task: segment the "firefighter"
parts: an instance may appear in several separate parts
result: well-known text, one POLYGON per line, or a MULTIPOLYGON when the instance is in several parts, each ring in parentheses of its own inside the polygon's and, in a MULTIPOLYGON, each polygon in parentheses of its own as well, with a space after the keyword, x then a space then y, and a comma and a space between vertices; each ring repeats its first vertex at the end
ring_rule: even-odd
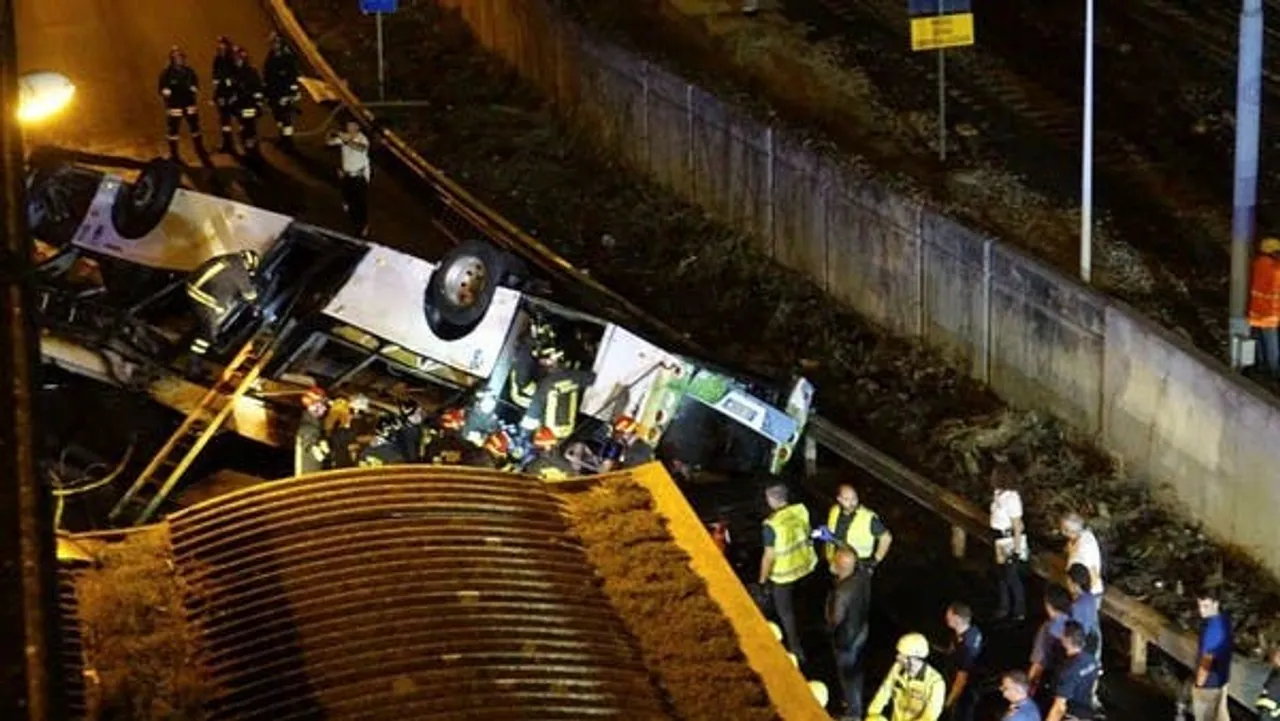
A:
POLYGON ((640 439, 637 422, 629 416, 620 416, 615 421, 613 427, 613 437, 605 444, 601 454, 603 460, 600 468, 601 472, 635 467, 654 460, 653 450, 647 443, 640 439))
POLYGON ((263 85, 257 70, 253 68, 249 60, 247 51, 242 47, 235 47, 233 58, 233 77, 232 95, 229 99, 229 105, 239 124, 241 141, 247 156, 260 157, 257 122, 264 99, 263 85))
POLYGON ((330 410, 330 402, 324 390, 319 387, 311 387, 301 395, 301 402, 304 410, 296 437, 296 448, 297 456, 295 465, 299 473, 315 472, 327 468, 332 456, 330 444, 326 437, 324 422, 330 410))
POLYGON ((945 682, 940 673, 929 665, 926 660, 929 654, 929 643, 923 635, 918 633, 908 633, 900 638, 897 645, 897 658, 868 708, 867 721, 885 721, 884 710, 891 702, 893 707, 892 715, 887 717, 888 721, 937 721, 942 714, 945 698, 945 682))
POLYGON ((278 33, 272 33, 270 39, 270 49, 264 62, 263 72, 267 99, 278 128, 280 147, 287 150, 293 149, 294 121, 299 94, 299 73, 297 56, 278 33))
POLYGON ((466 410, 454 407, 443 412, 440 417, 437 430, 423 451, 422 459, 427 463, 450 465, 464 465, 475 450, 475 446, 467 441, 462 435, 467 421, 466 410))
POLYGON ((162 98, 166 111, 166 134, 171 158, 176 161, 180 160, 179 149, 180 127, 184 117, 192 140, 198 153, 203 154, 204 150, 202 142, 197 100, 199 82, 196 73, 187 63, 185 53, 177 46, 173 46, 170 51, 168 64, 159 76, 158 91, 162 98))
POLYGON ((402 419, 397 414, 384 414, 378 421, 374 436, 362 453, 359 462, 360 467, 376 467, 406 463, 407 460, 398 442, 398 435, 403 427, 402 419))
POLYGON ((418 462, 422 457, 424 448, 431 439, 430 434, 425 425, 425 413, 419 404, 411 399, 406 398, 399 401, 397 405, 397 413, 401 422, 401 427, 397 434, 397 443, 408 462, 418 462))
POLYGON ((1258 255, 1252 260, 1250 291, 1250 298, 1247 311, 1249 324, 1261 342, 1263 359, 1268 373, 1275 377, 1280 375, 1280 238, 1268 237, 1261 241, 1258 255))
POLYGON ((186 284, 186 295, 194 302, 204 330, 204 335, 197 335, 190 348, 197 356, 204 355, 215 341, 222 326, 241 302, 257 305, 258 295, 255 279, 260 257, 254 250, 215 256, 196 269, 189 277, 186 284))
POLYGON ((556 344, 557 337, 554 328, 536 317, 531 323, 525 336, 516 352, 509 378, 508 393, 513 403, 522 409, 528 409, 532 403, 539 381, 549 372, 559 366, 565 354, 556 344))
POLYGON ((485 440, 479 452, 471 453, 471 460, 468 465, 508 472, 518 469, 510 457, 511 439, 506 431, 500 429, 491 433, 485 440))
POLYGON ((234 56, 235 47, 228 36, 220 36, 216 42, 211 74, 213 85, 213 103, 218 112, 221 135, 220 153, 231 154, 235 152, 233 137, 233 118, 232 99, 235 95, 235 84, 236 80, 234 56))
POLYGON ((544 480, 555 480, 569 478, 578 475, 572 464, 557 452, 561 441, 550 429, 544 426, 539 428, 532 436, 532 444, 535 450, 535 454, 531 461, 524 467, 523 472, 540 477, 544 480))

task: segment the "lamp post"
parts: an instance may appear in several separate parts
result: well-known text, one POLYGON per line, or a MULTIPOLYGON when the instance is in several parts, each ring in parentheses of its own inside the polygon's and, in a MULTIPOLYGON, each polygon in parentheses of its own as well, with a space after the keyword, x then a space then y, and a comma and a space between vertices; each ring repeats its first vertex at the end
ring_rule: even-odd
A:
POLYGON ((1094 29, 1095 23, 1094 0, 1086 0, 1085 7, 1084 91, 1083 104, 1081 170, 1080 278, 1087 284, 1091 282, 1092 230, 1093 130, 1094 74, 1094 29))
POLYGON ((1263 0, 1243 0, 1240 18, 1237 83, 1230 292, 1229 300, 1230 360, 1233 369, 1238 370, 1253 363, 1253 345, 1247 314, 1252 246, 1256 228, 1256 209, 1263 40, 1263 0))
POLYGON ((59 657, 55 543, 49 487, 38 478, 34 462, 34 391, 39 361, 39 337, 34 318, 31 288, 32 242, 27 230, 24 194, 24 152, 19 123, 33 123, 56 114, 70 102, 75 86, 55 73, 18 74, 12 2, 4 2, 0 14, 0 129, 0 312, 0 384, 7 390, 0 408, 0 636, 6 640, 0 646, 0 718, 27 721, 54 721, 67 718, 62 689, 64 673, 59 657))

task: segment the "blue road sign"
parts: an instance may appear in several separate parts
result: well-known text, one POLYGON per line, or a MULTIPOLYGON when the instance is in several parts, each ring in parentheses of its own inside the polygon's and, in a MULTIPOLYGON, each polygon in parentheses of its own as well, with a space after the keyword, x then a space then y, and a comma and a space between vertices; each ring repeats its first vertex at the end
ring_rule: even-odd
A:
POLYGON ((360 8, 362 12, 367 14, 380 13, 395 13, 398 8, 398 0, 360 0, 360 8))
POLYGON ((913 17, 932 16, 951 14, 962 14, 971 13, 972 0, 908 0, 908 14, 913 17))

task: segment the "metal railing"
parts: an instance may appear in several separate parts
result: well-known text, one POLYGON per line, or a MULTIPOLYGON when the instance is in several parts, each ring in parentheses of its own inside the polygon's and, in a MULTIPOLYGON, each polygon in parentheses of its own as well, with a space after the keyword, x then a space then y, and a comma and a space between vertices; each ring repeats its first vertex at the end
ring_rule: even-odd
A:
MULTIPOLYGON (((305 32, 285 0, 262 0, 279 26, 311 66, 330 84, 369 134, 379 140, 397 163, 431 188, 433 201, 445 217, 439 221, 453 238, 482 238, 519 256, 565 286, 582 288, 597 304, 604 303, 600 312, 618 322, 649 331, 674 349, 713 358, 705 349, 585 274, 465 191, 414 151, 404 140, 385 128, 337 74, 305 32)), ((934 513, 952 527, 953 550, 962 551, 966 540, 971 537, 988 544, 993 541, 986 514, 966 499, 929 481, 873 446, 816 415, 808 423, 806 457, 815 458, 817 444, 868 473, 872 477, 934 513)), ((1108 589, 1101 608, 1105 616, 1130 631, 1131 670, 1138 674, 1146 671, 1149 646, 1155 646, 1188 668, 1196 666, 1197 639, 1145 604, 1114 589, 1108 589)), ((1231 697, 1251 708, 1268 670, 1257 660, 1238 654, 1234 659, 1231 697)), ((1063 560, 1054 554, 1038 554, 1033 560, 1033 571, 1047 579, 1061 580, 1063 560)))

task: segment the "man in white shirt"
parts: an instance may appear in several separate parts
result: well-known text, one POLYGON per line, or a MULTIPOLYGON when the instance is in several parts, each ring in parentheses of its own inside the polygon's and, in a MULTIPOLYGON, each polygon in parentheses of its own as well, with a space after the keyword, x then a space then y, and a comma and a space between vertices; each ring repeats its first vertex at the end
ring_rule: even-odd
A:
POLYGON ((1060 526, 1062 533, 1067 539, 1067 566, 1078 563, 1089 569, 1092 585, 1088 592, 1094 595, 1101 595, 1104 590, 1102 578, 1102 558, 1099 543, 1093 532, 1086 527, 1081 516, 1076 513, 1069 513, 1062 520, 1060 526))
POLYGON ((343 131, 330 135, 327 141, 327 145, 339 147, 341 152, 341 167, 339 173, 344 206, 353 225, 361 236, 368 235, 368 191, 371 174, 371 165, 369 155, 370 143, 368 139, 361 131, 358 123, 353 120, 348 120, 343 131))
POLYGON ((1029 551, 1023 517, 1023 508, 1020 495, 1016 489, 1017 479, 1015 471, 1007 464, 1001 464, 994 468, 991 476, 992 500, 990 507, 989 524, 996 536, 994 545, 995 559, 998 569, 998 607, 994 620, 1002 620, 1011 617, 1014 622, 1020 622, 1025 619, 1026 612, 1024 574, 1029 557, 1029 551))

